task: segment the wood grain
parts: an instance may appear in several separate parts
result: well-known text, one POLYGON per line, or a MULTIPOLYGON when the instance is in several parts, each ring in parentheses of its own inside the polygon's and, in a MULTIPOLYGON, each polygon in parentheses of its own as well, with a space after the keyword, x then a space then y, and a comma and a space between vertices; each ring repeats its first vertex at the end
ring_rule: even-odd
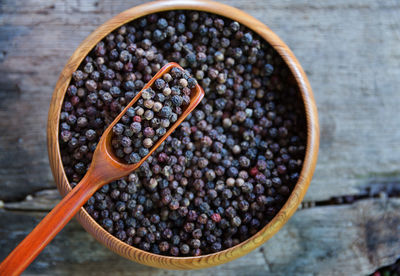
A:
MULTIPOLYGON (((400 242, 399 236, 392 233, 391 229, 398 229, 400 225, 400 199, 391 198, 389 199, 368 199, 349 205, 317 207, 299 210, 293 218, 275 235, 266 243, 249 254, 234 261, 213 268, 191 271, 176 271, 157 269, 139 264, 121 257, 105 248, 90 235, 83 230, 76 220, 71 221, 65 228, 28 268, 23 275, 130 275, 134 274, 143 275, 175 275, 179 276, 190 275, 196 276, 219 275, 271 275, 276 276, 297 275, 369 275, 378 267, 394 262, 398 256, 399 250, 398 246, 393 246, 400 242)), ((10 222, 0 227, 0 236, 7 235, 8 239, 0 240, 0 259, 4 258, 7 252, 29 232, 41 219, 45 213, 31 212, 18 212, 17 204, 13 204, 13 211, 0 210, 0 221, 10 222)), ((38 202, 49 201, 49 191, 47 195, 39 194, 29 201, 33 206, 37 206, 38 202)), ((55 191, 50 197, 54 197, 59 192, 55 191)), ((21 203, 23 209, 27 204, 21 203)), ((54 198, 53 203, 59 202, 54 198)))
POLYGON ((75 215, 85 203, 95 192, 101 184, 108 183, 100 178, 96 178, 91 174, 88 173, 75 188, 62 199, 56 206, 23 240, 0 264, 0 275, 20 275, 25 269, 39 254, 61 230, 75 215))
MULTIPOLYGON (((109 33, 118 27, 132 20, 148 14, 170 10, 183 9, 205 11, 218 14, 232 19, 252 29, 268 42, 282 57, 288 66, 294 77, 304 102, 307 125, 307 143, 305 157, 299 179, 287 201, 275 218, 256 234, 247 240, 231 248, 216 253, 194 257, 174 257, 162 256, 141 250, 122 242, 110 234, 89 216, 87 212, 82 208, 77 217, 82 226, 99 241, 118 254, 137 262, 155 267, 171 269, 196 269, 210 267, 231 261, 248 253, 261 245, 276 233, 296 211, 308 188, 316 165, 319 145, 319 128, 317 110, 310 85, 304 72, 294 55, 284 42, 266 26, 259 21, 242 11, 220 3, 208 1, 169 0, 171 1, 159 1, 141 5, 125 11, 114 17, 99 27, 85 39, 71 57, 61 73, 59 80, 56 85, 50 106, 47 132, 48 136, 48 148, 50 164, 57 186, 64 196, 71 188, 63 169, 58 141, 58 127, 63 98, 72 75, 84 58, 95 45, 109 33)), ((104 142, 103 137, 98 145, 104 148, 104 142)), ((110 131, 110 126, 106 131, 110 131)))
MULTIPOLYGON (((400 76, 400 3, 395 0, 329 0, 325 1, 297 0, 220 0, 249 13, 268 26, 288 44, 302 64, 310 80, 318 107, 321 126, 321 144, 318 164, 305 200, 311 203, 336 196, 361 193, 378 181, 383 187, 400 180, 399 164, 400 160, 400 121, 398 116, 400 76)), ((68 59, 84 38, 100 25, 123 10, 145 2, 145 0, 101 0, 97 1, 59 0, 28 0, 24 1, 4 0, 0 4, 1 19, 0 30, 0 132, 0 197, 9 208, 18 212, 7 212, 0 219, 7 222, 0 227, 0 260, 28 233, 44 214, 30 211, 39 209, 49 211, 57 192, 45 189, 55 186, 47 158, 45 129, 50 99, 59 74, 68 59), (44 190, 38 200, 16 201, 39 190, 44 190), (11 119, 9 113, 16 113, 11 119)), ((391 217, 385 203, 380 207, 366 203, 342 206, 315 207, 297 212, 281 231, 262 247, 270 253, 266 263, 259 249, 235 261, 214 268, 191 272, 195 275, 311 275, 327 275, 370 274, 377 268, 394 262, 400 254, 398 246, 378 239, 374 243, 379 250, 368 250, 366 246, 354 247, 355 241, 366 244, 364 239, 355 235, 366 230, 366 224, 358 221, 356 210, 365 209, 364 219, 391 217), (352 234, 338 236, 342 226, 330 223, 340 220, 350 223, 345 229, 352 234), (338 253, 349 257, 340 261, 332 253, 339 239, 342 244, 338 253), (294 228, 299 229, 315 229, 293 237, 294 228), (278 249, 269 246, 280 238, 285 239, 278 249), (293 251, 293 244, 302 244, 303 251, 293 251), (318 210, 318 223, 315 222, 313 208, 318 210), (370 263, 368 256, 372 256, 377 262, 370 263), (293 273, 292 266, 298 268, 299 272, 293 273)), ((131 262, 114 254, 100 245, 76 223, 71 223, 50 245, 28 269, 25 275, 111 275, 130 275, 135 272, 145 275, 185 275, 181 273, 154 269, 131 262)), ((380 238, 387 229, 395 227, 384 220, 374 231, 380 238)), ((394 232, 385 234, 387 241, 398 236, 394 232)))
MULTIPOLYGON (((321 133, 321 148, 316 172, 305 200, 310 201, 324 200, 334 196, 359 193, 375 179, 400 179, 400 172, 397 165, 400 161, 400 122, 395 115, 400 104, 398 89, 400 85, 400 50, 397 46, 400 42, 399 18, 400 2, 393 0, 383 1, 373 0, 330 0, 318 3, 308 0, 261 1, 247 0, 220 0, 251 14, 275 31, 293 50, 305 69, 315 92, 316 101, 320 111, 321 133)), ((121 11, 145 2, 145 0, 124 1, 120 0, 80 1, 50 0, 45 2, 38 0, 17 1, 5 0, 0 3, 2 18, 0 26, 0 99, 0 127, 2 134, 0 141, 0 199, 7 201, 21 199, 35 191, 55 186, 46 154, 46 139, 45 130, 50 98, 59 74, 68 59, 85 37, 101 24, 121 11), (18 117, 9 118, 9 113, 18 110, 18 117)))

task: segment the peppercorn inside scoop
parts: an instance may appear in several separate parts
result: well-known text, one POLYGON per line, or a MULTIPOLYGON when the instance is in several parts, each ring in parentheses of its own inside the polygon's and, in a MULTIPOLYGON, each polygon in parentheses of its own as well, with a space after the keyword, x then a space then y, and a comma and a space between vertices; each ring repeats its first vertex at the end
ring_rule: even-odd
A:
POLYGON ((112 146, 114 150, 115 155, 129 164, 136 164, 149 153, 151 148, 158 140, 162 138, 172 124, 176 122, 185 109, 190 103, 190 97, 192 89, 196 87, 197 81, 186 72, 174 66, 170 71, 154 81, 151 87, 143 90, 139 99, 130 107, 126 111, 119 121, 113 128, 112 146))

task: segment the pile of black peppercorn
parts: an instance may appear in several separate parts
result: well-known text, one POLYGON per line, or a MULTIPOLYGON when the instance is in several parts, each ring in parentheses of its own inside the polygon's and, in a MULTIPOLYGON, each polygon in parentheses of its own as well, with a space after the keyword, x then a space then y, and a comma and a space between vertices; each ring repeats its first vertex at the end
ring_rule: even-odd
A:
POLYGON ((99 138, 105 129, 130 101, 163 65, 173 61, 178 63, 197 79, 205 92, 205 98, 187 118, 141 166, 127 177, 106 185, 89 200, 84 208, 107 231, 128 244, 156 254, 175 256, 196 256, 220 251, 233 246, 251 237, 274 217, 286 201, 298 179, 305 153, 306 137, 305 111, 300 95, 289 69, 273 48, 252 31, 236 22, 213 14, 193 11, 171 11, 151 15, 134 20, 111 33, 95 46, 74 74, 66 94, 60 119, 60 145, 64 169, 72 186, 76 185, 87 171, 99 138))
POLYGON ((153 145, 166 134, 167 131, 183 112, 190 102, 190 98, 191 90, 196 87, 197 81, 186 72, 174 66, 169 73, 165 73, 162 77, 155 80, 152 86, 142 91, 140 98, 130 107, 126 111, 119 121, 112 129, 113 133, 112 146, 117 157, 118 157, 130 164, 135 164, 148 154, 153 145))

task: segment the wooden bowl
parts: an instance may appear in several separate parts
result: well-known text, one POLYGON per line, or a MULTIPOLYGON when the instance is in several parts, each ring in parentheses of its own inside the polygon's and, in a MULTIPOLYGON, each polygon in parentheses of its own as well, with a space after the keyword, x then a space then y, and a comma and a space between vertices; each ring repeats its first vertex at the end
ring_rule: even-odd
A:
POLYGON ((244 255, 261 245, 276 233, 296 211, 307 190, 315 168, 319 144, 319 128, 317 110, 311 88, 307 78, 299 63, 287 45, 274 33, 258 20, 238 9, 217 2, 205 1, 171 0, 173 1, 161 1, 153 2, 134 7, 119 14, 99 27, 84 40, 71 57, 62 72, 56 85, 51 102, 49 113, 47 133, 50 164, 57 186, 61 194, 65 196, 71 189, 62 165, 59 143, 59 119, 63 100, 73 72, 77 69, 84 58, 97 43, 113 30, 135 19, 149 14, 171 10, 193 10, 209 12, 235 20, 251 29, 267 41, 282 57, 291 71, 301 93, 305 108, 307 124, 307 143, 305 157, 302 170, 298 181, 284 206, 273 219, 254 236, 231 248, 216 253, 194 257, 175 257, 163 256, 147 252, 126 244, 110 234, 105 230, 82 208, 76 217, 84 228, 98 240, 110 249, 122 256, 142 264, 160 268, 173 269, 196 269, 210 267, 228 262, 244 255))

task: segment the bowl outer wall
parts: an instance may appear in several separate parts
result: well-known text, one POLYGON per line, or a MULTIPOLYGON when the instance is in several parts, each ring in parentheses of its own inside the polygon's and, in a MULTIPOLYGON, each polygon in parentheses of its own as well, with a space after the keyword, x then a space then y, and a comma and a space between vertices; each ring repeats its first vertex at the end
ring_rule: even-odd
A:
POLYGON ((316 164, 319 145, 319 127, 317 110, 311 87, 305 73, 292 52, 284 42, 266 26, 255 18, 240 10, 230 6, 216 2, 204 0, 200 1, 190 0, 171 0, 146 3, 127 10, 117 15, 99 27, 85 39, 72 55, 61 73, 52 96, 48 118, 47 135, 47 145, 51 169, 60 193, 65 196, 71 189, 63 168, 58 140, 59 126, 59 120, 62 104, 66 90, 70 82, 72 74, 78 67, 84 58, 98 42, 102 40, 107 34, 122 25, 135 19, 149 14, 171 10, 192 10, 203 11, 223 16, 239 22, 258 34, 265 40, 279 53, 290 69, 295 79, 304 103, 307 123, 307 141, 306 152, 300 177, 286 203, 274 218, 255 235, 239 244, 231 248, 216 253, 194 257, 172 257, 158 255, 138 249, 119 240, 104 230, 82 207, 77 215, 77 219, 84 228, 100 242, 113 251, 122 256, 139 263, 159 268, 170 269, 200 269, 222 264, 240 257, 248 253, 261 245, 276 233, 284 225, 297 209, 303 198, 309 186, 316 164))

